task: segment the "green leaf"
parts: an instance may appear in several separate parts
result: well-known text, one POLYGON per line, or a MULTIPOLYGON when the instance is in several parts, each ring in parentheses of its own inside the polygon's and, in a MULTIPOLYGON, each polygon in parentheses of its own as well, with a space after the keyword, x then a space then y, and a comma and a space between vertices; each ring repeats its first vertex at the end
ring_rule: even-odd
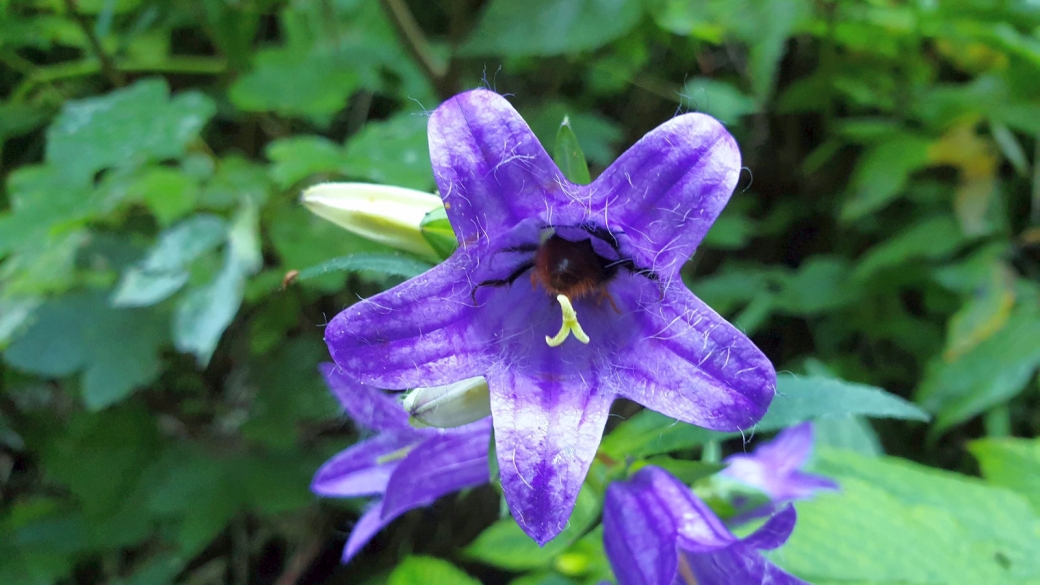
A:
POLYGON ((360 86, 354 65, 346 55, 329 50, 307 47, 291 47, 260 50, 256 55, 253 69, 236 80, 229 90, 229 97, 234 105, 244 111, 270 111, 289 116, 310 116, 320 122, 326 122, 332 114, 344 108, 349 97, 360 86))
MULTIPOLYGON (((854 416, 928 421, 928 414, 906 400, 877 388, 824 377, 780 375, 777 382, 777 393, 764 417, 754 428, 755 432, 765 432, 785 428, 806 420, 843 419, 854 416)), ((621 424, 602 440, 600 449, 606 454, 620 460, 630 457, 642 457, 696 447, 713 440, 724 440, 741 434, 735 433, 720 433, 683 423, 649 410, 644 410, 621 424)))
POLYGON ((1022 147, 1015 135, 1004 125, 998 122, 993 121, 990 126, 992 135, 995 141, 1000 148, 1006 160, 1012 164, 1018 174, 1023 177, 1028 176, 1029 168, 1028 160, 1022 147))
POLYGON ((183 156, 187 146, 198 134, 215 112, 215 107, 210 99, 197 92, 184 92, 170 99, 167 83, 161 79, 146 79, 103 96, 67 102, 47 133, 46 160, 75 181, 89 181, 96 172, 109 167, 140 165, 145 162, 183 156))
MULTIPOLYGON (((645 465, 653 465, 664 469, 684 483, 688 485, 719 472, 725 469, 726 465, 719 463, 710 463, 699 461, 692 461, 672 458, 662 455, 652 457, 645 461, 645 465)), ((636 471, 642 466, 637 463, 630 471, 636 471)))
POLYGON ((583 487, 579 494, 567 528, 543 547, 539 547, 532 539, 523 532, 515 520, 510 517, 500 520, 485 530, 464 551, 467 557, 489 565, 508 570, 520 571, 532 569, 549 567, 555 559, 588 530, 589 526, 598 518, 601 503, 596 495, 587 487, 583 487))
POLYGON ((130 268, 124 274, 112 298, 112 305, 119 307, 146 306, 154 304, 167 298, 187 283, 189 276, 188 267, 193 260, 217 247, 226 239, 228 226, 223 219, 213 215, 204 213, 195 215, 163 231, 154 245, 140 264, 130 268))
POLYGON ((869 422, 862 417, 851 417, 844 419, 833 418, 817 420, 814 424, 815 439, 817 446, 856 452, 865 455, 875 456, 884 454, 884 450, 876 433, 871 426, 869 422))
POLYGON ((774 300, 776 307, 785 312, 797 315, 814 315, 842 308, 856 301, 859 297, 859 289, 848 286, 850 271, 847 260, 834 256, 813 256, 806 260, 794 275, 787 279, 780 293, 774 300))
POLYGON ((458 240, 447 216, 446 209, 442 206, 427 213, 420 224, 420 231, 423 237, 441 258, 446 258, 454 252, 458 245, 458 240))
POLYGON ((754 233, 754 222, 741 210, 730 204, 722 213, 713 224, 703 239, 703 243, 707 246, 722 249, 739 249, 745 246, 754 233))
POLYGON ((759 107, 754 99, 744 94, 735 86, 724 81, 706 77, 695 77, 685 81, 682 94, 683 104, 692 110, 708 114, 728 125, 738 123, 743 116, 759 111, 759 107))
POLYGON ((873 247, 865 253, 859 261, 853 273, 853 278, 859 281, 864 281, 879 271, 904 266, 906 262, 916 259, 937 259, 946 257, 955 252, 964 243, 964 238, 953 217, 945 214, 931 217, 914 224, 907 229, 873 247))
POLYGON ((266 155, 272 162, 270 173, 272 179, 281 189, 287 189, 314 175, 327 174, 346 175, 346 159, 343 147, 323 137, 317 136, 294 136, 276 140, 269 144, 266 150, 266 155))
POLYGON ((178 169, 163 167, 147 168, 142 175, 135 178, 128 188, 129 192, 128 198, 143 201, 152 212, 160 224, 165 226, 185 216, 193 210, 199 191, 199 187, 197 179, 178 169))
POLYGON ((777 381, 777 394, 767 413, 755 428, 759 430, 773 430, 787 427, 809 419, 846 418, 852 416, 865 416, 873 418, 888 418, 923 421, 929 420, 928 414, 907 400, 876 387, 823 377, 780 375, 777 381))
POLYGON ((387 580, 387 585, 425 585, 433 583, 448 585, 480 585, 480 581, 475 579, 450 563, 441 559, 424 556, 408 556, 396 567, 387 580))
POLYGON ((898 135, 867 150, 860 158, 853 175, 850 186, 850 197, 841 210, 840 219, 844 222, 853 222, 886 206, 902 191, 911 174, 928 163, 928 147, 932 144, 929 140, 919 137, 898 135))
POLYGON ((576 184, 586 185, 592 182, 586 160, 576 136, 571 128, 569 118, 565 116, 557 133, 553 156, 554 160, 566 179, 576 184))
POLYGON ((625 34, 638 23, 642 13, 641 2, 634 0, 535 0, 525 3, 519 3, 508 0, 492 0, 483 13, 476 28, 459 52, 464 55, 540 56, 579 52, 597 48, 625 34))
POLYGON ((50 165, 23 166, 10 174, 7 183, 11 212, 0 213, 0 254, 7 254, 16 250, 29 250, 39 254, 40 241, 65 236, 79 228, 83 222, 104 209, 87 184, 81 181, 71 181, 58 169, 50 165))
POLYGON ((166 339, 164 318, 156 312, 144 310, 116 310, 109 307, 102 296, 95 294, 76 294, 58 298, 39 307, 35 313, 36 320, 21 337, 15 339, 4 353, 4 360, 14 368, 48 377, 60 377, 82 372, 83 398, 87 407, 95 411, 119 401, 135 389, 151 382, 159 373, 161 364, 157 352, 166 339))
POLYGON ((243 300, 246 278, 261 267, 260 246, 258 239, 257 213, 255 205, 246 202, 238 213, 228 233, 228 242, 223 268, 209 283, 191 289, 180 299, 174 316, 173 335, 175 345, 179 351, 193 353, 200 365, 207 365, 224 331, 234 318, 243 300))
POLYGON ((971 585, 1037 582, 1040 577, 1040 542, 1035 536, 1040 530, 1040 519, 1021 496, 1004 489, 989 486, 981 481, 887 457, 873 458, 821 449, 816 469, 841 483, 841 492, 821 495, 811 501, 800 503, 798 524, 790 540, 772 558, 787 569, 813 582, 832 582, 971 585))
POLYGON ((387 275, 398 276, 406 278, 412 278, 432 268, 430 264, 406 255, 397 253, 358 253, 329 260, 318 265, 303 270, 297 275, 297 280, 306 280, 339 271, 372 271, 387 275))
MULTIPOLYGON (((156 420, 143 405, 130 402, 96 413, 79 412, 64 423, 63 432, 52 440, 41 454, 50 479, 61 484, 77 498, 88 527, 96 527, 116 514, 124 505, 142 475, 155 460, 159 451, 160 438, 156 420)), ((96 538, 96 534, 87 534, 88 538, 96 538)))
POLYGON ((1022 391, 1040 365, 1040 337, 1036 334, 1040 329, 1040 314, 1027 299, 1012 314, 1003 327, 952 361, 936 358, 928 365, 924 377, 916 393, 915 400, 925 409, 936 414, 937 419, 932 431, 937 433, 979 414, 1013 397, 1022 391))
POLYGON ((30 296, 26 297, 0 297, 0 349, 5 348, 10 339, 20 332, 42 302, 38 297, 30 296))
POLYGON ((1000 438, 988 438, 970 442, 968 449, 978 459, 982 474, 989 483, 1015 491, 1027 499, 1040 514, 1040 439, 1000 438))
POLYGON ((650 410, 643 410, 620 424, 601 441, 600 451, 615 459, 624 461, 626 457, 639 458, 664 453, 668 453, 701 445, 710 441, 725 438, 724 434, 687 424, 650 410))
POLYGON ((249 384, 256 388, 250 411, 250 416, 241 427, 243 437, 276 448, 287 449, 295 446, 299 437, 302 422, 309 420, 328 420, 341 414, 341 408, 324 383, 318 370, 318 364, 328 360, 328 349, 320 339, 315 337, 304 337, 287 342, 279 338, 280 345, 249 363, 249 384))
POLYGON ((427 137, 427 116, 420 112, 403 112, 385 121, 367 123, 358 134, 347 141, 345 147, 345 174, 366 179, 373 182, 423 190, 430 190, 434 184, 427 137))

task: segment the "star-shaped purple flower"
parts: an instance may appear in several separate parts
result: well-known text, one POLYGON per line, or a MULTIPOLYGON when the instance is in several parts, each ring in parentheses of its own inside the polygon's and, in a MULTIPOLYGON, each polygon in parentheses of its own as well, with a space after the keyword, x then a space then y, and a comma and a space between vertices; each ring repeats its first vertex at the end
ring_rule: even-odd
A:
POLYGON ((490 421, 486 419, 454 429, 415 429, 409 423, 407 414, 396 400, 378 389, 362 385, 351 379, 333 364, 323 364, 321 369, 329 386, 352 418, 360 425, 380 432, 376 436, 358 443, 336 455, 318 470, 310 487, 318 495, 336 497, 382 496, 360 519, 349 537, 341 559, 346 563, 380 530, 406 511, 430 504, 439 497, 458 490, 489 482, 488 449, 490 438, 490 421))
POLYGON ((684 286, 678 273, 728 201, 742 166, 735 141, 717 121, 703 114, 678 115, 645 136, 588 186, 568 183, 524 121, 503 97, 483 89, 454 96, 431 114, 428 129, 433 170, 460 247, 449 259, 429 272, 344 310, 326 327, 326 339, 335 362, 365 383, 387 388, 439 385, 480 374, 488 378, 500 475, 507 501, 519 525, 541 545, 564 529, 580 487, 598 447, 611 403, 620 395, 683 422, 730 432, 753 425, 765 412, 775 392, 775 373, 769 361, 750 340, 699 300, 684 286))
POLYGON ((814 435, 812 423, 807 421, 781 431, 773 440, 758 446, 751 454, 735 454, 725 459, 728 467, 719 474, 759 490, 768 496, 774 504, 812 497, 818 491, 839 489, 837 483, 830 479, 822 476, 806 473, 801 470, 812 454, 814 435))
POLYGON ((611 483, 606 492, 603 516, 603 536, 606 553, 620 585, 656 585, 683 584, 712 585, 808 585, 803 581, 790 575, 763 557, 760 551, 774 549, 786 542, 796 522, 795 509, 788 506, 770 518, 755 532, 742 540, 734 536, 705 503, 696 497, 687 486, 660 468, 649 466, 642 469, 626 481, 611 483))

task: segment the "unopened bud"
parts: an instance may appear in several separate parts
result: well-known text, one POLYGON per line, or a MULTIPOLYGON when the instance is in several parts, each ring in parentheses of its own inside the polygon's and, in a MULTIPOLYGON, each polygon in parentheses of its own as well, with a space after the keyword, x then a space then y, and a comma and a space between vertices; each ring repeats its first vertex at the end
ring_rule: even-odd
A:
POLYGON ((444 428, 453 428, 477 421, 490 415, 490 396, 486 379, 482 377, 473 377, 443 386, 417 388, 409 392, 404 398, 403 405, 414 421, 424 426, 444 428))
POLYGON ((430 193, 399 187, 365 183, 322 183, 306 189, 301 196, 302 203, 313 213, 365 238, 402 250, 434 259, 438 255, 423 236, 420 227, 426 214, 442 206, 441 198, 430 193))

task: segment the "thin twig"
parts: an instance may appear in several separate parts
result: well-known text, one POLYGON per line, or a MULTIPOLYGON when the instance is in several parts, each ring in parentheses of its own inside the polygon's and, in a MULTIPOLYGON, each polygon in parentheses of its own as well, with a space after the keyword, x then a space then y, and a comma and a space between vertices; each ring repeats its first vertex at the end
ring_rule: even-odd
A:
POLYGON ((436 58, 426 37, 404 0, 380 0, 381 5, 402 38, 409 52, 417 62, 421 70, 438 92, 443 95, 444 91, 451 91, 446 86, 448 70, 448 65, 436 58))
POLYGON ((104 50, 100 42, 86 18, 77 11, 75 0, 64 0, 64 4, 67 11, 77 23, 86 36, 92 51, 100 64, 102 73, 106 76, 113 85, 117 87, 122 87, 126 85, 126 77, 115 66, 111 58, 104 50))

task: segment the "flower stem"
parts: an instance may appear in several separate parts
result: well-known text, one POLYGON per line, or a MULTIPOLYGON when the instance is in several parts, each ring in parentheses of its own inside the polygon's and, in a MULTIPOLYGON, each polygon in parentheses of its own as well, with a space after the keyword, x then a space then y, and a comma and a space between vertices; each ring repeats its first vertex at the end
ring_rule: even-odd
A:
POLYGON ((92 51, 100 64, 101 71, 115 87, 122 87, 126 85, 126 79, 122 72, 116 68, 112 59, 104 50, 93 29, 85 17, 78 11, 74 0, 64 0, 64 5, 67 11, 84 33, 92 51))

